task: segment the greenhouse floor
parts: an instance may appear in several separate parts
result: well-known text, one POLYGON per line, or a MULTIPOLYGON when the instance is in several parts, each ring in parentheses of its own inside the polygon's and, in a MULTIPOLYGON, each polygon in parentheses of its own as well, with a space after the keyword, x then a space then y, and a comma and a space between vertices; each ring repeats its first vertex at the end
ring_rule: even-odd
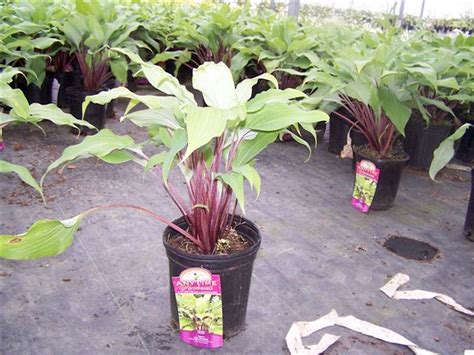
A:
MULTIPOLYGON (((474 244, 462 236, 470 186, 469 174, 461 171, 446 171, 437 183, 430 181, 426 174, 409 169, 405 171, 395 206, 387 211, 360 213, 350 205, 353 179, 351 163, 327 152, 327 144, 322 142, 307 164, 305 148, 293 142, 274 144, 260 156, 258 167, 262 177, 262 193, 258 201, 248 192, 247 217, 256 222, 262 232, 263 244, 255 263, 245 332, 225 342, 222 354, 288 354, 284 337, 294 321, 315 319, 335 308, 340 315, 350 315, 396 331, 424 349, 445 354, 460 354, 467 349, 474 349, 474 323, 472 318, 455 311, 435 300, 418 301, 390 299, 378 289, 400 271, 412 278, 402 289, 419 289, 447 294, 466 307, 474 307, 474 244), (381 245, 391 235, 399 235, 427 242, 440 249, 440 256, 431 262, 409 261, 389 252, 381 245)), ((93 214, 84 221, 71 248, 58 257, 35 261, 18 262, 2 260, 0 265, 1 333, 1 354, 118 353, 207 353, 181 342, 169 323, 168 264, 161 238, 162 226, 142 215, 124 210, 109 210, 93 214)), ((21 233, 38 218, 67 218, 96 205, 125 202, 146 206, 171 219, 178 215, 155 176, 143 173, 140 167, 131 164, 112 166, 91 158, 73 164, 60 173, 54 171, 45 179, 46 205, 14 175, 1 175, 1 233, 21 233)), ((76 142, 76 137, 66 128, 46 125, 46 137, 33 125, 3 129, 7 147, 3 154, 3 159, 28 166, 38 178, 49 164, 60 155, 65 146, 76 142)), ((342 337, 325 354, 411 354, 408 348, 383 342, 339 327, 334 327, 327 330, 342 337)), ((117 133, 128 134, 140 140, 146 135, 129 123, 107 120, 107 126, 117 133)), ((304 339, 305 344, 317 344, 324 330, 304 339)))

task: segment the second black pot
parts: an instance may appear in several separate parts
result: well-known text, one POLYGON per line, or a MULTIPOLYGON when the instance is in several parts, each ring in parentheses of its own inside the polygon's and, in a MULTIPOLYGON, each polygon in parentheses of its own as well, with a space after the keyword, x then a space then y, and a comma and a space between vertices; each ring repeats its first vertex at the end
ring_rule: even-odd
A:
MULTIPOLYGON (((84 101, 86 96, 97 94, 99 92, 89 92, 83 91, 77 87, 69 87, 67 90, 67 95, 70 108, 70 112, 74 117, 78 119, 82 119, 82 104, 84 101)), ((96 104, 90 103, 87 108, 84 117, 85 120, 95 126, 98 130, 104 128, 105 122, 105 106, 96 104)), ((85 127, 80 130, 86 133, 94 133, 97 131, 85 127)))
POLYGON ((359 162, 363 160, 368 160, 374 163, 379 170, 380 168, 380 174, 372 204, 370 208, 373 210, 386 210, 390 208, 394 205, 395 200, 398 190, 403 170, 409 158, 408 154, 397 160, 383 159, 375 159, 362 154, 359 149, 355 149, 354 154, 355 162, 359 162))
POLYGON ((419 119, 410 119, 406 126, 405 132, 406 134, 406 138, 404 142, 404 149, 410 157, 408 165, 415 168, 426 170, 428 170, 433 159, 433 155, 434 151, 444 139, 448 137, 453 127, 449 125, 431 125, 427 128, 425 122, 419 119))
MULTIPOLYGON (((236 216, 233 223, 237 232, 248 240, 252 246, 242 252, 229 255, 193 255, 174 248, 168 243, 168 239, 179 234, 168 226, 163 233, 163 241, 169 261, 171 318, 173 326, 177 327, 179 323, 175 294, 171 278, 179 275, 183 270, 193 267, 201 267, 215 274, 220 275, 222 295, 223 313, 223 330, 225 339, 235 336, 242 331, 245 325, 245 320, 250 287, 253 264, 261 242, 261 237, 257 228, 253 223, 242 217, 236 216)), ((186 230, 187 224, 183 217, 172 222, 186 230)))

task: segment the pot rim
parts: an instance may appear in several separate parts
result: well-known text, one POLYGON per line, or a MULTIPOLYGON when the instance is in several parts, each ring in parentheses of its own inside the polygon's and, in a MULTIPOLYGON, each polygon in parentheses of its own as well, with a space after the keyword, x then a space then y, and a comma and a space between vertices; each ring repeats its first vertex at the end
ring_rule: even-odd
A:
POLYGON ((404 151, 403 150, 404 156, 405 157, 397 159, 383 158, 376 158, 370 157, 362 153, 357 151, 359 149, 355 148, 357 149, 354 149, 354 153, 358 155, 367 160, 369 160, 376 163, 383 163, 392 162, 397 163, 395 162, 406 163, 410 158, 410 156, 404 151))
MULTIPOLYGON (((245 236, 249 240, 254 243, 248 248, 240 252, 228 255, 200 254, 190 254, 175 248, 170 245, 167 240, 167 236, 171 233, 176 235, 180 234, 169 226, 166 227, 162 235, 163 244, 167 252, 182 257, 195 260, 196 261, 202 261, 207 263, 215 261, 217 262, 222 261, 231 261, 234 259, 241 259, 241 258, 249 255, 256 254, 261 244, 261 236, 258 227, 252 222, 244 217, 235 214, 234 219, 239 219, 244 223, 240 223, 235 229, 245 236), (255 232, 253 238, 247 235, 251 233, 240 232, 238 228, 244 224, 255 232)), ((179 226, 186 225, 184 217, 181 217, 172 221, 175 224, 179 226)))

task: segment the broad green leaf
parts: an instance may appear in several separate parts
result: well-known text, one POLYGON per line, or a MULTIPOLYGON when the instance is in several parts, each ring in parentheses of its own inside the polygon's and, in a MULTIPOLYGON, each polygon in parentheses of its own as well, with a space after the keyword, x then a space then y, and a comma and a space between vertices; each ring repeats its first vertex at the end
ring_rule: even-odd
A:
POLYGON ((219 178, 231 188, 236 197, 243 214, 245 214, 244 187, 244 179, 243 181, 244 176, 240 173, 234 171, 229 173, 219 174, 215 177, 219 178))
POLYGON ((157 154, 156 154, 149 158, 145 167, 145 171, 149 171, 151 169, 155 166, 163 163, 165 160, 167 152, 161 152, 157 154))
MULTIPOLYGON (((89 96, 86 97, 83 103, 83 111, 84 113, 90 102, 102 105, 111 102, 111 101, 120 97, 130 99, 135 102, 133 106, 140 102, 151 108, 157 109, 162 108, 171 108, 178 103, 177 99, 171 97, 151 95, 138 95, 132 92, 124 87, 118 87, 107 91, 103 91, 95 95, 89 96)), ((132 108, 130 107, 125 111, 127 112, 132 108)))
POLYGON ((193 151, 208 143, 213 138, 221 136, 225 129, 228 120, 233 120, 239 117, 239 112, 236 108, 226 110, 213 107, 208 107, 188 106, 186 109, 186 127, 188 138, 188 146, 183 160, 187 158, 193 151))
POLYGON ((401 135, 405 136, 405 127, 411 115, 411 109, 406 105, 399 100, 394 93, 390 89, 383 87, 378 87, 378 95, 380 102, 382 108, 387 116, 397 129, 401 135))
POLYGON ((145 76, 151 85, 158 90, 170 95, 174 96, 182 102, 196 104, 194 97, 186 88, 185 86, 181 85, 177 79, 173 76, 168 73, 160 67, 149 63, 145 63, 141 65, 142 71, 145 76))
POLYGON ((135 124, 140 127, 148 127, 155 124, 162 126, 168 127, 174 129, 178 129, 182 127, 178 123, 174 117, 173 113, 165 109, 143 109, 145 110, 136 111, 128 114, 122 117, 121 120, 127 119, 131 121, 135 124))
POLYGON ((263 92, 258 94, 251 100, 247 102, 247 112, 254 112, 259 110, 263 107, 268 104, 275 103, 284 103, 296 98, 303 98, 307 96, 304 93, 298 90, 289 88, 284 90, 272 89, 263 92))
POLYGON ((80 224, 83 215, 82 214, 67 220, 40 220, 36 222, 24 233, 16 235, 0 235, 0 257, 5 259, 18 260, 28 260, 54 256, 62 253, 70 246, 73 240, 73 236, 80 224))
POLYGON ((259 111, 248 114, 245 123, 245 128, 260 131, 278 131, 298 123, 315 123, 329 120, 329 116, 324 112, 315 110, 311 111, 306 111, 294 106, 281 103, 273 103, 275 104, 267 105, 259 111))
POLYGON ((79 120, 70 114, 64 112, 55 105, 53 104, 42 105, 37 103, 30 104, 30 114, 33 119, 44 120, 48 120, 58 125, 65 125, 77 128, 76 126, 85 126, 94 130, 95 126, 84 120, 79 120))
POLYGON ((81 143, 65 148, 60 158, 49 165, 41 180, 41 185, 48 173, 52 170, 66 163, 79 159, 87 158, 93 156, 100 158, 103 158, 115 150, 120 150, 135 147, 135 143, 131 137, 126 135, 122 136, 117 135, 108 129, 103 129, 94 135, 85 137, 81 143))
POLYGON ((162 176, 165 183, 167 185, 168 177, 170 172, 177 153, 181 151, 185 147, 188 142, 186 131, 182 129, 174 131, 173 135, 169 144, 169 150, 164 157, 162 165, 162 176))
POLYGON ((278 89, 278 82, 274 76, 267 73, 265 73, 250 79, 246 79, 239 83, 236 88, 237 98, 239 103, 244 104, 250 99, 252 93, 252 89, 254 85, 256 85, 259 80, 268 80, 273 84, 276 89, 278 89))
POLYGON ((225 64, 221 62, 217 64, 212 62, 206 62, 196 69, 193 70, 193 75, 192 82, 194 88, 202 92, 206 104, 211 107, 221 109, 229 109, 238 105, 239 103, 233 80, 231 71, 225 64))
POLYGON ((122 57, 110 61, 110 65, 112 72, 117 80, 121 83, 126 83, 127 81, 127 77, 128 65, 126 60, 122 57))
POLYGON ((232 170, 243 175, 249 182, 251 186, 251 187, 256 188, 255 189, 257 193, 257 198, 260 194, 261 184, 261 180, 260 176, 255 168, 249 164, 247 164, 243 166, 239 166, 232 170))
POLYGON ((0 173, 13 173, 17 174, 20 179, 27 184, 32 187, 43 197, 43 193, 41 188, 31 174, 28 169, 20 165, 17 165, 0 159, 0 173))
POLYGON ((354 81, 348 84, 344 89, 344 93, 348 96, 362 102, 363 103, 368 104, 371 96, 371 92, 370 87, 369 85, 359 80, 358 81, 354 81))
POLYGON ((443 111, 450 113, 453 116, 455 116, 454 112, 452 111, 450 107, 447 106, 444 102, 440 100, 432 99, 425 97, 421 96, 420 99, 421 102, 426 105, 432 105, 443 111))
POLYGON ((454 145, 455 141, 461 138, 465 133, 469 127, 474 127, 474 126, 468 123, 465 123, 460 127, 450 136, 443 141, 434 152, 433 159, 430 166, 429 171, 430 178, 434 180, 437 174, 453 157, 455 153, 454 145))
POLYGON ((29 104, 23 93, 20 89, 13 89, 8 85, 0 83, 0 102, 2 102, 8 106, 12 108, 11 113, 13 113, 19 117, 23 119, 27 121, 30 115, 29 104))
POLYGON ((458 83, 454 77, 450 77, 452 78, 448 78, 437 80, 437 85, 443 87, 459 90, 459 86, 458 83))
POLYGON ((41 37, 40 38, 32 39, 30 43, 34 48, 43 49, 47 49, 53 45, 53 44, 58 42, 62 43, 62 41, 58 39, 55 38, 41 37))
POLYGON ((104 156, 102 156, 99 158, 105 162, 112 164, 119 164, 127 162, 134 160, 134 156, 129 152, 125 150, 116 150, 104 156))
POLYGON ((239 146, 237 150, 237 154, 232 163, 234 170, 249 163, 262 151, 270 144, 273 143, 278 136, 278 132, 259 132, 253 139, 249 140, 244 140, 239 146))

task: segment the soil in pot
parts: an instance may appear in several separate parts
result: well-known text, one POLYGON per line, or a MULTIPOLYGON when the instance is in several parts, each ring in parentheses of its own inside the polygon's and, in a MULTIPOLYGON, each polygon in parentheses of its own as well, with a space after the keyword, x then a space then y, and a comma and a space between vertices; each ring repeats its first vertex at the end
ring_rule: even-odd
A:
POLYGON ((397 194, 401 178, 402 172, 409 158, 408 154, 400 150, 393 151, 384 158, 377 157, 375 153, 366 146, 359 146, 354 149, 354 154, 355 162, 359 162, 363 160, 368 160, 374 163, 379 170, 380 168, 380 174, 373 200, 370 208, 373 210, 385 210, 391 208, 394 204, 395 199, 397 194))
MULTIPOLYGON (((222 292, 224 338, 228 339, 240 333, 244 328, 253 264, 261 242, 260 234, 256 226, 245 218, 235 216, 233 224, 239 239, 243 238, 248 245, 238 243, 243 250, 227 255, 209 255, 191 254, 175 247, 180 245, 180 235, 168 226, 163 233, 163 241, 169 261, 171 319, 173 326, 177 327, 179 323, 177 310, 176 299, 171 278, 179 275, 183 270, 193 267, 201 267, 215 274, 220 275, 222 292)), ((184 217, 172 222, 186 230, 187 226, 184 217)))
MULTIPOLYGON (((82 104, 86 96, 93 95, 98 93, 98 91, 90 92, 83 91, 78 87, 69 87, 67 90, 67 95, 70 108, 70 112, 74 117, 78 119, 82 119, 82 104)), ((88 106, 84 116, 85 120, 95 126, 98 130, 104 128, 105 122, 105 106, 91 103, 88 106)), ((88 134, 94 134, 98 131, 85 127, 81 128, 81 132, 88 134)))
POLYGON ((432 160, 434 151, 444 139, 450 135, 452 128, 452 124, 432 124, 427 127, 425 121, 419 118, 413 118, 407 123, 405 131, 406 137, 404 143, 404 149, 410 157, 408 165, 414 168, 428 170, 432 160))

